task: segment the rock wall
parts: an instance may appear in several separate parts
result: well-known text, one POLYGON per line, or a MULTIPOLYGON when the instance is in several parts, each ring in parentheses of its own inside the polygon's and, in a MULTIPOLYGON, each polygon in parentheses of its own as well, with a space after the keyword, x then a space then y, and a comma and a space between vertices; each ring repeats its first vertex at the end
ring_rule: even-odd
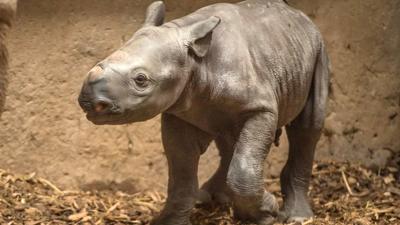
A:
POLYGON ((304 10, 319 26, 326 40, 331 58, 332 72, 330 91, 329 113, 326 120, 325 131, 318 156, 325 159, 348 160, 365 164, 374 167, 382 167, 388 159, 399 153, 400 149, 400 50, 400 2, 395 0, 373 1, 326 1, 322 0, 314 1, 310 4, 306 1, 300 1, 292 0, 293 4, 304 10))
MULTIPOLYGON (((84 0, 59 1, 55 0, 25 0, 20 2, 17 20, 10 36, 9 47, 11 57, 8 99, 0 124, 0 167, 18 172, 36 172, 64 188, 105 189, 116 189, 131 192, 148 189, 165 190, 167 176, 167 170, 160 140, 160 127, 159 118, 142 123, 120 126, 95 126, 86 120, 76 101, 84 75, 96 62, 102 59, 127 40, 142 23, 145 9, 151 1, 123 0, 106 1, 84 0)), ((331 59, 333 73, 331 83, 330 105, 325 130, 317 151, 317 158, 327 160, 348 160, 369 165, 382 166, 388 158, 400 151, 400 70, 399 66, 400 48, 400 2, 395 0, 374 1, 342 0, 291 0, 290 4, 303 10, 316 22, 325 37, 331 59)), ((179 17, 217 0, 186 1, 181 0, 166 0, 168 19, 179 17)), ((286 157, 287 141, 283 140, 280 148, 273 148, 266 166, 267 173, 278 174, 286 157)), ((217 166, 216 150, 212 146, 201 160, 199 176, 203 182, 217 166)))

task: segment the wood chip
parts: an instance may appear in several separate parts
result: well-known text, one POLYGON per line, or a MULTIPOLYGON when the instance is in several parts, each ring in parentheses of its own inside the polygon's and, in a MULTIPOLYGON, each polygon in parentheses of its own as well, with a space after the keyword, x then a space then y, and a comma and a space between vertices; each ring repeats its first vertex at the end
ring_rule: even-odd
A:
POLYGON ((71 221, 76 222, 81 220, 81 219, 86 217, 87 216, 87 212, 86 211, 82 211, 82 212, 75 214, 71 214, 73 215, 68 216, 68 220, 71 221))
MULTIPOLYGON (((23 176, 15 175, 0 169, 0 224, 27 224, 31 225, 48 224, 81 224, 85 225, 94 224, 148 224, 160 211, 165 204, 166 197, 163 193, 152 192, 138 193, 131 195, 120 192, 105 191, 99 192, 67 191, 59 189, 56 185, 45 179, 36 177, 33 173, 23 176)), ((400 224, 400 184, 392 179, 399 170, 382 168, 379 173, 346 163, 323 162, 314 164, 310 192, 310 200, 313 204, 315 216, 312 220, 305 221, 303 225, 337 225, 354 224, 361 225, 384 224, 400 224)), ((231 205, 217 205, 211 204, 197 207, 193 209, 191 219, 194 225, 240 225, 233 218, 234 213, 231 205)), ((271 190, 282 205, 282 199, 279 186, 279 180, 268 176, 265 180, 267 190, 271 190)))

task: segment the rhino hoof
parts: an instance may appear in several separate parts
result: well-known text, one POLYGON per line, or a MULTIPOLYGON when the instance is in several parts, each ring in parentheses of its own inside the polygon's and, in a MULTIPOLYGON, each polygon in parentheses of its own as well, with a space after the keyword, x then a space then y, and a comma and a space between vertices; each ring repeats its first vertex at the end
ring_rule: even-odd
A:
POLYGON ((200 189, 198 193, 197 200, 196 204, 200 205, 203 204, 217 203, 218 204, 226 204, 230 203, 230 199, 228 195, 224 192, 220 192, 210 193, 209 191, 202 189, 200 189))
POLYGON ((258 221, 257 224, 258 225, 271 225, 275 223, 276 221, 276 219, 274 217, 270 216, 263 218, 258 221))

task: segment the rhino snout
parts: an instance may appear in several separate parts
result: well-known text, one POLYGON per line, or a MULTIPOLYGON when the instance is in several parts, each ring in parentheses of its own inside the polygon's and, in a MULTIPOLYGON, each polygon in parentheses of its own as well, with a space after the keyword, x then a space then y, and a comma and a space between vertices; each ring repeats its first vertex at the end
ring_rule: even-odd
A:
POLYGON ((78 99, 79 104, 84 112, 94 114, 120 113, 121 111, 117 105, 112 99, 107 96, 106 80, 102 78, 98 78, 97 80, 89 80, 85 82, 82 88, 80 95, 78 99))
POLYGON ((93 83, 100 79, 101 79, 101 77, 104 71, 102 64, 100 64, 96 66, 89 71, 88 76, 88 80, 89 82, 93 82, 93 83))

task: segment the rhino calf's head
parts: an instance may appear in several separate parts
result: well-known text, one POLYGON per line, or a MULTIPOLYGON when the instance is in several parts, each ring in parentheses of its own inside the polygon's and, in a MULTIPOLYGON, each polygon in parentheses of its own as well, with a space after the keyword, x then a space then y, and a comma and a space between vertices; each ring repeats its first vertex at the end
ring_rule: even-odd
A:
POLYGON ((122 124, 147 120, 165 111, 176 102, 188 82, 191 64, 196 60, 189 60, 194 57, 204 57, 210 45, 212 31, 220 22, 220 18, 214 17, 183 27, 175 26, 162 26, 164 20, 165 8, 163 2, 155 2, 148 8, 144 25, 135 33, 133 37, 118 50, 113 53, 90 70, 84 82, 79 98, 79 104, 86 113, 89 120, 96 124, 122 124))

